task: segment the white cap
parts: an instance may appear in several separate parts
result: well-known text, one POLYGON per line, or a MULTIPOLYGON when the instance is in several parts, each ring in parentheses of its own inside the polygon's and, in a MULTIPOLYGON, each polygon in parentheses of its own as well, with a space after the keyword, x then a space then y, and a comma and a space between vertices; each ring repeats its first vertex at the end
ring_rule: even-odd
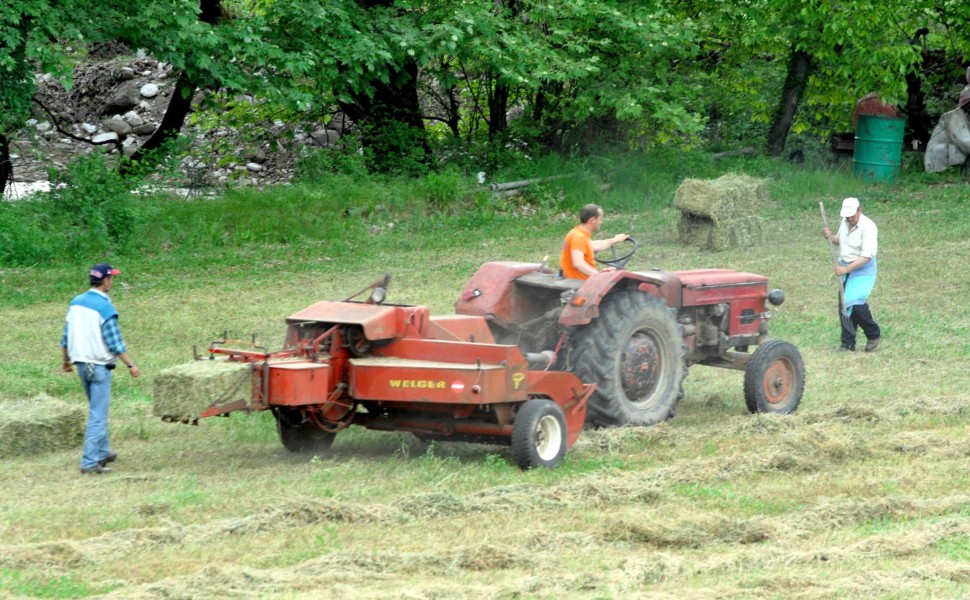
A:
POLYGON ((843 218, 847 218, 853 216, 858 211, 860 204, 858 198, 852 197, 848 197, 843 200, 842 206, 840 212, 840 216, 843 218))

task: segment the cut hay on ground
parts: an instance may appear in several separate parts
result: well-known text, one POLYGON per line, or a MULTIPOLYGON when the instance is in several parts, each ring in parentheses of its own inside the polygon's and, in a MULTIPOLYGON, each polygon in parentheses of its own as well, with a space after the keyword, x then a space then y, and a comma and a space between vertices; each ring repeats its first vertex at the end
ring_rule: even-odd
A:
POLYGON ((28 400, 16 400, 0 401, 0 457, 35 454, 68 448, 79 448, 83 442, 87 410, 87 402, 68 403, 42 394, 28 400))
POLYGON ((674 207, 681 211, 681 218, 678 229, 681 243, 700 247, 712 251, 717 251, 765 243, 760 217, 768 203, 767 181, 742 175, 728 174, 714 180, 685 179, 675 194, 674 207))
POLYGON ((210 407, 223 405, 241 399, 248 405, 252 402, 251 368, 249 364, 225 361, 195 361, 163 370, 157 376, 154 383, 154 394, 153 413, 157 416, 179 420, 195 420, 210 407))

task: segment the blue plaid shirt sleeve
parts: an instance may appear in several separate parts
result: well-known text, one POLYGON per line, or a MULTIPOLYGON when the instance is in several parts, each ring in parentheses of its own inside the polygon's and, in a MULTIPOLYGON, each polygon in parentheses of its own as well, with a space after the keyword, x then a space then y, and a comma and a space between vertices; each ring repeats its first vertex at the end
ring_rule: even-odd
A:
POLYGON ((106 344, 109 350, 116 355, 120 354, 126 351, 126 347, 122 339, 120 329, 118 325, 116 316, 106 320, 102 325, 102 333, 106 344))

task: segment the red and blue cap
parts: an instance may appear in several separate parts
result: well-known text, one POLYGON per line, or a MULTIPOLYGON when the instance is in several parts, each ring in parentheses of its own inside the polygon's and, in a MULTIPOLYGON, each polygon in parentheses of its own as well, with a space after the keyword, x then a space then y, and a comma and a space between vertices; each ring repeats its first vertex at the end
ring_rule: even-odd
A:
POLYGON ((109 263, 103 263, 105 262, 96 264, 90 268, 89 276, 93 280, 100 280, 106 277, 116 275, 121 273, 121 271, 112 267, 109 263))

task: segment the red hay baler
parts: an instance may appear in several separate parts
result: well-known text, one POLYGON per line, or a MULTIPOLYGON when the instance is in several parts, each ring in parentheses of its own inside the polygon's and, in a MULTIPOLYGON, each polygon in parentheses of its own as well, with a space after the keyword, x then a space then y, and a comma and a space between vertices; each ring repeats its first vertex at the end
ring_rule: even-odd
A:
POLYGON ((431 317, 427 306, 383 304, 388 277, 364 289, 372 291, 366 303, 352 300, 319 302, 288 317, 285 347, 277 352, 227 347, 225 342, 213 342, 208 349, 210 358, 251 364, 251 401, 240 399, 208 408, 200 417, 223 415, 234 411, 272 410, 282 443, 289 451, 322 451, 329 448, 338 432, 353 424, 376 430, 412 432, 422 439, 510 444, 515 462, 522 468, 557 466, 584 426, 587 399, 596 387, 585 384, 573 373, 550 370, 551 353, 524 353, 515 345, 497 344, 485 319, 477 316, 431 317))

